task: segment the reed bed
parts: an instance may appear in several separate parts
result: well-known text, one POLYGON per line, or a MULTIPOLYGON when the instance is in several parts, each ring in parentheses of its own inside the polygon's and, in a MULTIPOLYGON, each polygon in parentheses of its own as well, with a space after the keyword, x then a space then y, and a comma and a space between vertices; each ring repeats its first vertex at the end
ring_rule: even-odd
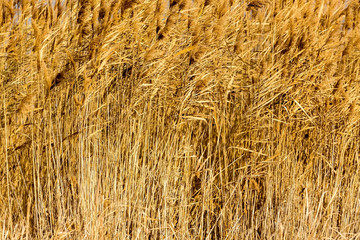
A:
POLYGON ((118 0, 113 1, 97 0, 2 0, 0 7, 0 239, 360 239, 360 127, 359 123, 360 71, 360 2, 353 0, 253 0, 118 0))

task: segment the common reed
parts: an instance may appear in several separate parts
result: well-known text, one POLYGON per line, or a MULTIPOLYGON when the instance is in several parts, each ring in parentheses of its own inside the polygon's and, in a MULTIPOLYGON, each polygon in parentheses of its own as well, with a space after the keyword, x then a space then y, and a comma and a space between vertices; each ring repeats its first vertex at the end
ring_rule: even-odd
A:
POLYGON ((209 0, 131 1, 75 0, 0 0, 0 239, 358 239, 360 230, 359 118, 360 68, 359 1, 277 0, 273 1, 209 0))

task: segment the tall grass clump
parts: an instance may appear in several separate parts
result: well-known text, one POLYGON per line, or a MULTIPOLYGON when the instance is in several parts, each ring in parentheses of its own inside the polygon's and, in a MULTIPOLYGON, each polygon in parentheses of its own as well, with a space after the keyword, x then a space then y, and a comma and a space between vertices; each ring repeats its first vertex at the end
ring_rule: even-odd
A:
POLYGON ((360 230, 360 98, 360 2, 355 0, 277 0, 273 1, 257 0, 111 0, 5 0, 0 3, 0 239, 358 239, 360 230))

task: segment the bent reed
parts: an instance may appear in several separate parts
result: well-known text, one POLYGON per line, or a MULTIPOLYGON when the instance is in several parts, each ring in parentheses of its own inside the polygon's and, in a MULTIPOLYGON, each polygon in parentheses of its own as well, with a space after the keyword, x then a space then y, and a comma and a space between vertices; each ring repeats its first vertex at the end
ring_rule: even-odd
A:
POLYGON ((2 0, 0 6, 0 239, 358 239, 360 235, 360 127, 359 123, 360 69, 360 2, 353 0, 254 0, 111 0, 2 0))

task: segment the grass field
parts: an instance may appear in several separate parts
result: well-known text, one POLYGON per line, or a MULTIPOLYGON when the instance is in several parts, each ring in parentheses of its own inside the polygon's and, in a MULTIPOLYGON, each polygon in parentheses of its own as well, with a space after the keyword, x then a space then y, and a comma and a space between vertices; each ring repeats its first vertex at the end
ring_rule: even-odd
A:
POLYGON ((360 239, 360 2, 356 0, 193 0, 39 0, 1 0, 0 8, 0 239, 253 239, 360 239))

